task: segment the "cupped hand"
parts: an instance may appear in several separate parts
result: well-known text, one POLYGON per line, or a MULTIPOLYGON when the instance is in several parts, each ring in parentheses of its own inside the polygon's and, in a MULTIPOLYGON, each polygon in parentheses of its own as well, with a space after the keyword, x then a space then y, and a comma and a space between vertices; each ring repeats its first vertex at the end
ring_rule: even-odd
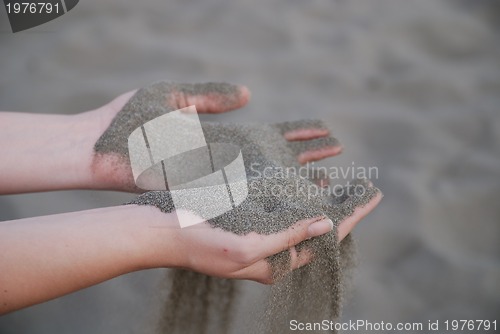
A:
MULTIPOLYGON (((106 105, 86 114, 97 124, 99 136, 95 140, 91 169, 94 180, 93 188, 108 189, 135 192, 143 192, 134 183, 128 155, 128 137, 136 129, 148 121, 171 111, 194 105, 199 113, 221 113, 237 109, 246 105, 250 98, 250 92, 245 86, 222 83, 184 84, 160 82, 121 95, 106 105)), ((325 125, 320 122, 304 122, 300 121, 283 123, 270 126, 271 130, 281 135, 286 141, 291 152, 296 155, 296 160, 301 164, 330 157, 339 154, 342 148, 334 138, 328 137, 329 132, 325 125)))
MULTIPOLYGON (((244 235, 239 235, 210 226, 207 222, 180 229, 175 229, 174 245, 176 257, 175 266, 213 276, 224 278, 253 280, 265 284, 273 284, 273 275, 272 268, 267 258, 283 251, 289 250, 291 256, 290 271, 306 265, 314 259, 313 253, 306 248, 297 251, 294 246, 305 240, 316 237, 332 231, 333 223, 323 215, 315 218, 301 220, 282 232, 268 235, 258 234, 254 232, 244 235)), ((353 214, 339 224, 337 231, 339 241, 345 238, 362 219, 377 206, 383 196, 379 193, 372 200, 362 207, 356 208, 353 214)), ((180 211, 178 215, 183 215, 182 220, 198 217, 186 211, 180 211)), ((172 260, 168 260, 163 266, 171 266, 172 260)), ((175 212, 169 215, 175 216, 175 212)))

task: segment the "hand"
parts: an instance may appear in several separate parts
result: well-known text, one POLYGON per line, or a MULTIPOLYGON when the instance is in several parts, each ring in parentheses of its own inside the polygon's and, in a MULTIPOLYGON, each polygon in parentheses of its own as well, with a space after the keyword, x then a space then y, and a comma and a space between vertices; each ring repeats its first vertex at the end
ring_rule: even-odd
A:
MULTIPOLYGON (((49 115, 12 112, 0 112, 0 123, 6 126, 0 134, 0 141, 11 143, 2 147, 0 151, 3 158, 0 168, 3 177, 0 181, 0 193, 6 194, 69 189, 107 189, 137 192, 142 192, 135 186, 128 157, 128 137, 132 131, 149 120, 173 110, 195 104, 199 113, 220 113, 242 107, 249 101, 250 93, 246 87, 227 84, 182 84, 158 83, 136 91, 132 91, 122 95, 106 105, 91 111, 75 115, 49 115)), ((286 149, 298 154, 296 161, 303 163, 320 159, 338 154, 341 149, 333 138, 326 138, 328 131, 323 125, 299 122, 283 128, 279 125, 267 128, 278 137, 275 144, 284 140, 289 144, 286 149)))
MULTIPOLYGON (((163 267, 185 268, 209 275, 227 278, 252 280, 267 284, 273 283, 271 268, 265 258, 290 248, 291 258, 291 270, 301 267, 313 259, 312 254, 305 249, 297 253, 294 246, 306 239, 328 233, 332 228, 329 222, 322 217, 302 220, 280 233, 268 235, 249 234, 242 236, 211 227, 208 222, 181 229, 175 213, 166 214, 150 206, 125 205, 121 206, 55 215, 14 220, 0 224, 0 255, 0 267, 2 271, 0 282, 3 291, 0 306, 0 315, 73 292, 123 274, 143 269, 163 267)), ((343 239, 365 215, 377 205, 381 198, 380 194, 365 206, 358 209, 338 227, 339 240, 343 239)), ((182 211, 182 215, 193 215, 182 211)))
POLYGON ((99 135, 95 140, 94 153, 91 169, 95 180, 95 187, 138 192, 142 191, 135 186, 128 156, 128 138, 132 131, 151 120, 170 111, 180 109, 195 104, 198 113, 221 113, 243 107, 250 100, 250 91, 243 86, 221 83, 191 84, 182 84, 159 82, 143 88, 123 94, 108 104, 94 111, 88 113, 87 117, 97 120, 100 128, 99 135))
POLYGON ((0 194, 8 194, 69 189, 109 189, 129 191, 138 191, 133 180, 129 163, 127 146, 128 136, 133 130, 149 120, 175 109, 194 104, 200 113, 215 113, 228 111, 245 105, 249 99, 249 91, 245 87, 226 84, 175 84, 159 83, 140 90, 123 94, 108 104, 95 110, 74 115, 51 115, 14 112, 0 112, 0 123, 2 127, 0 134, 0 142, 9 144, 0 146, 0 175, 0 194), (107 144, 108 150, 95 151, 97 142, 107 144))
MULTIPOLYGON (((241 236, 214 228, 205 223, 180 230, 175 214, 165 214, 153 207, 124 206, 5 222, 0 225, 1 252, 0 265, 3 274, 0 279, 4 292, 0 314, 43 301, 89 286, 131 271, 155 267, 182 267, 210 275, 222 277, 253 280, 264 283, 272 283, 272 273, 266 258, 289 248, 292 257, 291 270, 307 264, 314 256, 305 248, 297 254, 295 245, 309 238, 330 232, 331 224, 312 219, 303 220, 282 232, 270 235, 249 234, 241 236)), ((3 158, 0 164, 0 193, 13 193, 81 188, 135 190, 126 152, 127 138, 131 131, 151 119, 171 110, 195 104, 199 112, 223 112, 243 106, 249 100, 249 92, 245 87, 223 84, 180 85, 161 83, 140 91, 124 94, 105 106, 93 111, 73 116, 12 113, 0 112, 0 124, 5 124, 5 129, 0 135, 0 142, 10 142, 0 150, 3 158)), ((329 133, 320 126, 314 125, 308 127, 286 124, 279 138, 284 141, 291 158, 303 163, 339 154, 340 149, 335 140, 324 138, 329 133)), ((356 208, 353 213, 338 225, 338 236, 341 241, 367 213, 378 204, 382 196, 379 192, 365 206, 356 208)))
MULTIPOLYGON (((266 259, 270 256, 286 250, 290 250, 291 260, 291 271, 307 264, 313 260, 313 254, 305 248, 298 253, 294 246, 303 241, 330 232, 333 226, 330 220, 324 217, 300 220, 289 228, 279 233, 267 235, 261 235, 254 232, 244 235, 239 235, 214 228, 207 223, 198 224, 187 228, 180 228, 175 213, 166 214, 155 211, 160 216, 165 215, 169 218, 163 218, 171 228, 159 229, 167 234, 156 233, 156 241, 148 244, 158 246, 148 248, 155 255, 149 255, 148 259, 153 259, 153 267, 176 267, 188 269, 208 275, 225 278, 253 280, 265 284, 273 283, 272 267, 266 259)), ((365 206, 356 208, 353 214, 340 223, 337 229, 339 241, 343 240, 363 218, 377 206, 383 196, 380 192, 365 206)), ((190 212, 179 212, 185 220, 195 216, 190 212)))
MULTIPOLYGON (((250 100, 250 92, 246 87, 222 83, 192 84, 178 84, 159 82, 138 90, 123 94, 105 106, 88 114, 94 120, 99 119, 99 136, 96 136, 91 170, 94 177, 94 187, 137 192, 143 191, 135 186, 128 156, 128 137, 136 128, 153 119, 170 111, 194 105, 199 113, 221 113, 243 107, 250 100)), ((269 133, 269 138, 274 138, 272 145, 290 152, 286 165, 297 163, 302 164, 340 154, 342 148, 336 139, 329 136, 329 129, 320 121, 299 121, 270 125, 245 126, 245 130, 230 124, 208 123, 204 122, 202 125, 208 142, 216 142, 216 138, 225 130, 229 133, 239 133, 241 138, 258 143, 263 140, 257 136, 263 133, 269 133)), ((244 143, 234 142, 242 147, 244 143)), ((237 138, 231 137, 231 143, 237 138)))

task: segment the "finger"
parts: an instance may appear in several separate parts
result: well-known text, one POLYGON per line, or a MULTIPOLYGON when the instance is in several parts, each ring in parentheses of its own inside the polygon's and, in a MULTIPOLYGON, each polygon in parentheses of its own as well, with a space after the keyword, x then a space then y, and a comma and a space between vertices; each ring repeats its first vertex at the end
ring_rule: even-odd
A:
MULTIPOLYGON (((253 264, 239 271, 234 274, 235 278, 247 279, 256 281, 265 284, 271 284, 274 282, 273 277, 280 276, 283 275, 273 275, 273 269, 270 263, 267 259, 261 259, 253 264)), ((301 251, 297 252, 294 246, 290 250, 290 271, 300 268, 310 263, 313 259, 313 253, 308 249, 302 249, 301 251)))
POLYGON ((335 156, 341 153, 343 149, 343 147, 339 146, 337 147, 327 147, 320 149, 319 149, 312 151, 307 151, 299 154, 297 158, 299 162, 299 163, 304 164, 308 162, 318 161, 327 158, 335 156))
POLYGON ((381 192, 380 192, 372 198, 367 204, 361 207, 357 207, 354 211, 353 214, 348 217, 340 223, 337 229, 338 237, 340 241, 344 239, 354 228, 359 222, 379 204, 383 196, 381 192))
POLYGON ((330 137, 323 137, 310 140, 298 141, 293 141, 288 143, 288 145, 294 152, 297 156, 299 163, 304 164, 310 162, 320 160, 329 157, 337 155, 342 151, 342 147, 336 138, 330 137))
POLYGON ((171 105, 175 106, 176 109, 179 109, 194 105, 199 113, 221 113, 240 108, 247 104, 250 98, 250 92, 247 87, 225 83, 212 83, 192 84, 170 84, 171 91, 167 101, 171 105))
POLYGON ((304 140, 322 137, 326 136, 330 133, 325 123, 319 120, 299 120, 301 121, 284 122, 273 125, 278 128, 281 133, 286 139, 291 141, 300 140, 304 140))
POLYGON ((265 236, 261 236, 261 237, 256 248, 259 250, 259 258, 265 258, 288 249, 305 240, 314 237, 316 237, 329 232, 333 229, 333 222, 329 219, 321 216, 319 217, 301 220, 296 223, 284 231, 278 233, 265 236))
POLYGON ((273 273, 271 264, 265 259, 262 259, 249 266, 234 273, 233 277, 239 279, 246 279, 256 281, 263 284, 273 284, 273 273))
POLYGON ((323 137, 328 136, 330 132, 329 131, 328 129, 295 129, 297 130, 292 130, 284 133, 283 135, 287 140, 292 141, 302 140, 306 140, 323 137))
POLYGON ((296 250, 296 247, 292 247, 290 250, 291 258, 291 270, 299 269, 300 268, 311 262, 313 258, 313 252, 310 250, 306 248, 307 249, 302 249, 299 251, 296 250))

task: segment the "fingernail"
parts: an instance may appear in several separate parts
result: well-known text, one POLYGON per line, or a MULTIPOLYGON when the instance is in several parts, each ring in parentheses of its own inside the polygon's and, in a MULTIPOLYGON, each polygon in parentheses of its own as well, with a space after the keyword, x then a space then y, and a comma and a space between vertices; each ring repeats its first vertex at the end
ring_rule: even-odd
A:
POLYGON ((330 219, 326 219, 314 223, 312 224, 308 227, 308 231, 309 237, 316 237, 324 234, 330 232, 333 228, 333 223, 330 219))

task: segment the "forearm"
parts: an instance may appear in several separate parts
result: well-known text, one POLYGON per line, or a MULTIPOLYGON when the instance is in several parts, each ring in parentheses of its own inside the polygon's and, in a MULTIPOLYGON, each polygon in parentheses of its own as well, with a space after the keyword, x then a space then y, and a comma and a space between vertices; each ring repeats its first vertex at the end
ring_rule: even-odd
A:
POLYGON ((100 134, 101 129, 85 114, 71 116, 67 115, 46 115, 12 112, 0 112, 0 123, 2 127, 0 134, 0 194, 29 192, 77 188, 91 188, 93 180, 90 167, 91 163, 93 145, 100 134))
POLYGON ((170 238, 174 238, 175 228, 175 219, 172 214, 164 214, 153 208, 129 205, 118 207, 108 208, 10 221, 0 223, 0 314, 8 312, 58 297, 132 271, 163 266, 176 266, 174 246, 170 238))

